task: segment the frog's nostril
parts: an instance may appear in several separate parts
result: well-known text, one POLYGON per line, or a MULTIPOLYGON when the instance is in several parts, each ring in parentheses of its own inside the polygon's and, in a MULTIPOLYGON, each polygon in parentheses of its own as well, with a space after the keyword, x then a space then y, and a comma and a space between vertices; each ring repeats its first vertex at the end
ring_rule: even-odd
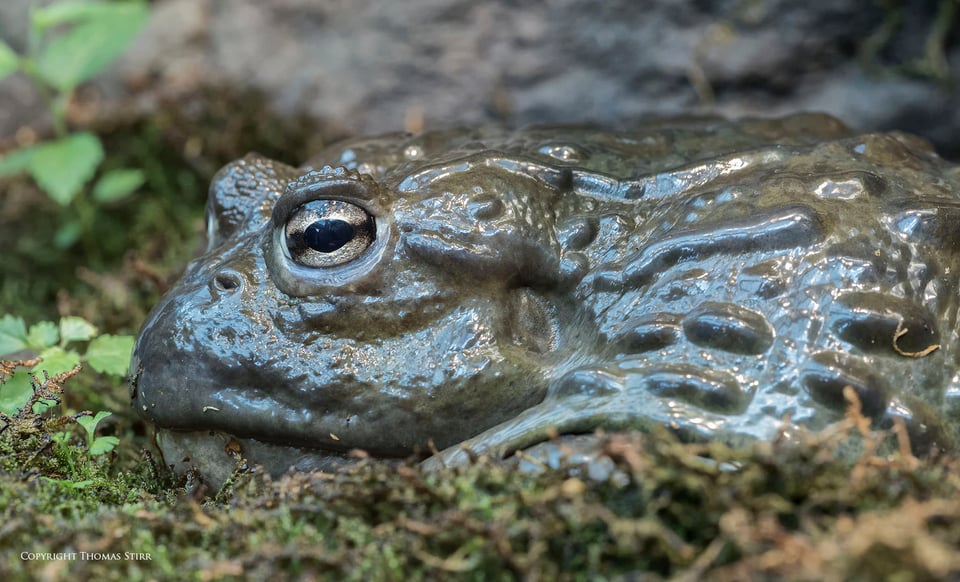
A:
POLYGON ((216 274, 213 280, 213 285, 215 290, 223 292, 234 292, 242 289, 243 281, 240 275, 235 271, 228 269, 216 274))

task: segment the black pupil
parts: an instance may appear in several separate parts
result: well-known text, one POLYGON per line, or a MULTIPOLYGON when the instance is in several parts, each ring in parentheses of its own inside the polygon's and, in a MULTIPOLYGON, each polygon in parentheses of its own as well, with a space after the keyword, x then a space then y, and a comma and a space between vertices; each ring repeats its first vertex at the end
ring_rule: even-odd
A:
POLYGON ((314 222, 305 229, 303 236, 305 244, 312 249, 320 252, 329 253, 335 251, 345 245, 354 237, 355 231, 353 226, 346 221, 335 219, 322 219, 314 222))

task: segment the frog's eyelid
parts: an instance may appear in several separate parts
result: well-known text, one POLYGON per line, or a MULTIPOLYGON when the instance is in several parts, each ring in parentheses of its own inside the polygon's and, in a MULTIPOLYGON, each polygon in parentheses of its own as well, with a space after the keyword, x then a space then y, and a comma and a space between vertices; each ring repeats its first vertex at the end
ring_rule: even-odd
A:
POLYGON ((301 206, 309 202, 322 199, 333 200, 340 200, 357 205, 373 216, 380 214, 377 206, 374 202, 378 189, 376 185, 364 180, 345 178, 336 178, 305 185, 300 180, 288 184, 286 190, 277 201, 273 209, 272 218, 273 227, 282 228, 294 211, 301 206))
MULTIPOLYGON (((322 176, 306 180, 302 178, 287 184, 283 196, 299 194, 316 197, 321 194, 325 197, 328 190, 332 196, 342 190, 344 195, 349 196, 350 199, 371 200, 375 198, 377 190, 376 183, 369 179, 344 177, 337 177, 333 178, 322 176)), ((311 177, 312 172, 304 177, 311 177)))
POLYGON ((350 184, 360 186, 350 194, 357 199, 373 200, 377 190, 377 184, 371 176, 362 174, 355 170, 349 169, 342 166, 334 167, 327 165, 318 170, 311 170, 300 176, 294 181, 287 184, 285 194, 299 191, 308 192, 314 192, 320 189, 326 190, 337 185, 343 185, 350 184))

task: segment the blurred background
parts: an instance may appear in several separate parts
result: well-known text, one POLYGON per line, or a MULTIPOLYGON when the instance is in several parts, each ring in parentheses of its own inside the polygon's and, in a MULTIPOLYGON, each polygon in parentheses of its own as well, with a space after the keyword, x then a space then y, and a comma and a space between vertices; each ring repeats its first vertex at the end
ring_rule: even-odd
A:
MULTIPOLYGON (((119 62, 78 97, 78 115, 111 116, 120 108, 145 113, 171 102, 196 109, 218 92, 261 92, 266 106, 284 118, 301 115, 322 124, 332 136, 493 122, 515 124, 595 121, 612 125, 630 118, 695 111, 737 116, 778 114, 801 110, 828 111, 861 130, 903 129, 928 137, 946 156, 960 156, 960 97, 956 88, 960 67, 957 0, 836 0, 828 2, 781 0, 569 0, 519 1, 417 0, 402 2, 379 0, 155 0, 145 29, 119 62)), ((42 123, 44 106, 27 81, 19 76, 0 83, 0 142, 13 139, 19 129, 42 123)), ((5 0, 0 6, 0 36, 17 49, 25 44, 28 0, 5 0)), ((238 104, 234 116, 258 114, 238 104)))

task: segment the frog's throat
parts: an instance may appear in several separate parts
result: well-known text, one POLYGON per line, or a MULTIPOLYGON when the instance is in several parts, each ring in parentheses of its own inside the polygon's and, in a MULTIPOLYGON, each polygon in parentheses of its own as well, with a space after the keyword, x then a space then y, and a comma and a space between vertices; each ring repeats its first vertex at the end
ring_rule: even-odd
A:
POLYGON ((357 461, 342 453, 268 443, 251 438, 237 438, 223 432, 206 430, 185 431, 156 428, 156 442, 166 466, 179 476, 191 470, 197 470, 203 481, 219 489, 245 461, 247 467, 256 471, 258 466, 266 473, 274 477, 278 477, 290 471, 302 472, 319 471, 331 472, 339 470, 357 461))

